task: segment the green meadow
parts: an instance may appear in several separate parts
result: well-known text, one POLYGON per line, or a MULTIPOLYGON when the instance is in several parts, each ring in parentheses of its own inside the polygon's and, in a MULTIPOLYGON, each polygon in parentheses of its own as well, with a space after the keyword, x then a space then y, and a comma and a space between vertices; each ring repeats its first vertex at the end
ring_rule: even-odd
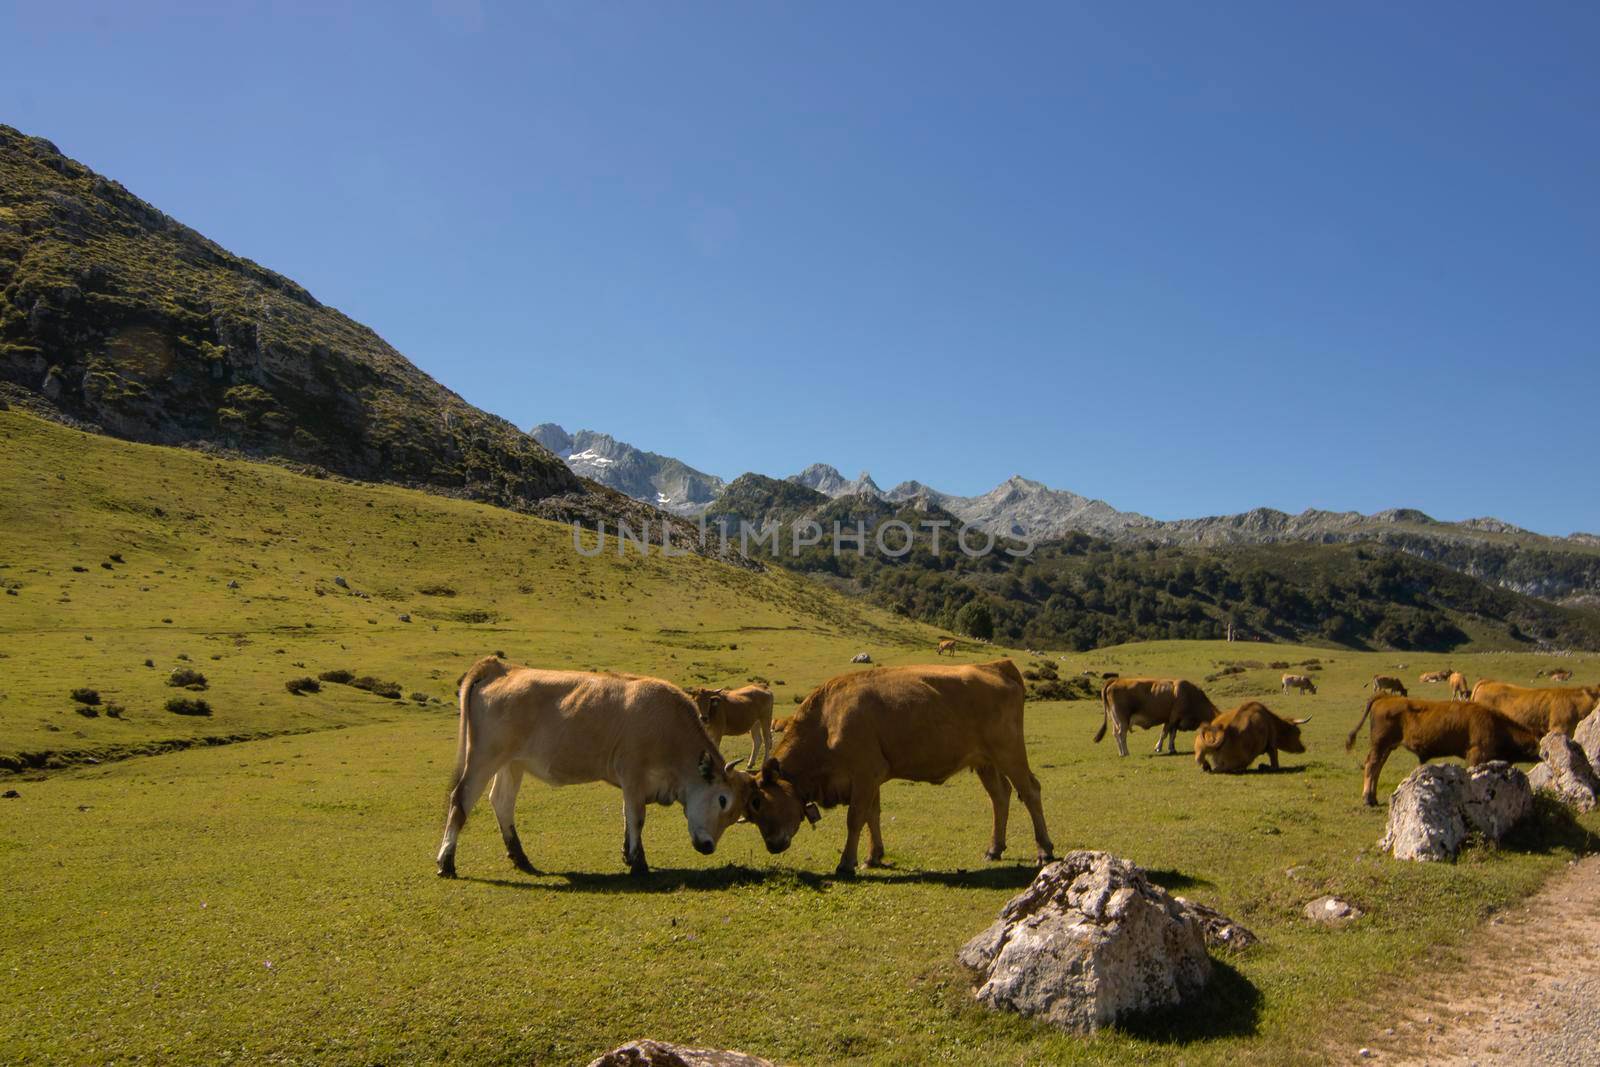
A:
MULTIPOLYGON (((963 645, 968 661, 1012 654, 1024 668, 1190 676, 1225 707, 1254 696, 1286 714, 1310 715, 1305 756, 1286 755, 1281 773, 1202 775, 1189 755, 1152 757, 1155 732, 1133 732, 1128 759, 1090 740, 1100 721, 1098 701, 1030 703, 1029 749, 1057 849, 1103 848, 1144 864, 1158 882, 1250 925, 1263 943, 1220 960, 1216 979, 1199 1003, 1087 1039, 975 1007, 954 956, 1032 876, 1026 819, 1014 817, 1007 861, 984 863, 989 803, 972 775, 938 786, 892 782, 882 795, 889 868, 833 879, 845 821, 837 808, 782 856, 768 856, 751 827, 733 826, 711 858, 693 853, 678 809, 652 808, 644 831, 655 872, 632 879, 621 864, 621 797, 612 787, 524 785, 517 819, 537 876, 511 869, 485 803, 462 834, 457 882, 432 875, 456 735, 453 683, 476 657, 494 651, 533 665, 634 670, 691 685, 769 681, 780 713, 863 650, 885 665, 931 661, 938 633, 777 569, 749 570, 697 557, 579 556, 566 527, 477 504, 86 435, 10 411, 0 418, 0 790, 19 794, 0 801, 1 1045, 6 1063, 343 1061, 580 1064, 609 1046, 640 1036, 742 1049, 788 1063, 1300 1063, 1382 1026, 1383 990, 1423 974, 1495 910, 1515 902, 1596 841, 1600 815, 1572 818, 1550 805, 1506 847, 1471 847, 1455 865, 1398 864, 1375 850, 1385 817, 1359 799, 1364 740, 1344 751, 1372 675, 1444 668, 1526 683, 1553 659, 1521 654, 1427 655, 1227 642, 1149 642, 1069 655, 963 645), (1324 892, 1347 897, 1367 914, 1343 931, 1311 927, 1300 910, 1324 892), (332 681, 298 696, 285 683, 335 670, 398 685, 397 699, 332 681), (1317 696, 1279 695, 1280 665, 1312 661, 1317 696), (206 701, 209 716, 166 711, 171 698, 206 701), (168 685, 176 668, 204 674, 203 690, 168 685)), ((1401 751, 1383 773, 1386 793, 1416 764, 1401 751)), ((1600 656, 1561 660, 1590 682, 1600 656)), ((728 738, 725 752, 744 756, 749 739, 728 738)))

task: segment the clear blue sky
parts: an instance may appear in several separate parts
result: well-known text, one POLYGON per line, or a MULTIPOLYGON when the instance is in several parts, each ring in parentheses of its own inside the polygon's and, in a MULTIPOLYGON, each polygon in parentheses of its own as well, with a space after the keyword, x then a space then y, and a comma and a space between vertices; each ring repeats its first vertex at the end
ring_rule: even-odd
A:
POLYGON ((1223 3, 1219 4, 497 3, 447 0, 317 10, 272 4, 0 5, 0 119, 45 138, 221 243, 291 277, 376 331, 467 399, 516 421, 596 428, 721 474, 792 472, 813 461, 975 493, 1016 472, 1163 518, 1242 510, 1416 506, 1447 519, 1489 513, 1550 533, 1600 526, 1600 5, 1223 3))

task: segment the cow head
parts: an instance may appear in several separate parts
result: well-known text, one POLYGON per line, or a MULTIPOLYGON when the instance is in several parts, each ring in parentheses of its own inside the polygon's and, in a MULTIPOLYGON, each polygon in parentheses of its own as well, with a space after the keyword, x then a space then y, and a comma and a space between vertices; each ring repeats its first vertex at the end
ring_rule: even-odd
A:
POLYGON ((708 855, 713 852, 722 833, 743 815, 754 785, 752 776, 733 768, 740 760, 736 759, 725 765, 709 751, 702 752, 698 764, 698 773, 686 786, 682 797, 692 845, 699 852, 708 855))
POLYGON ((821 817, 816 804, 803 799, 793 782, 783 776, 781 766, 776 758, 768 758, 749 795, 745 813, 746 818, 759 829, 769 853, 779 853, 787 849, 802 820, 815 824, 821 817))
MULTIPOLYGON (((723 704, 726 693, 725 689, 708 690, 701 688, 694 691, 694 698, 700 721, 710 732, 721 720, 723 704)), ((712 734, 720 740, 720 731, 712 734)))

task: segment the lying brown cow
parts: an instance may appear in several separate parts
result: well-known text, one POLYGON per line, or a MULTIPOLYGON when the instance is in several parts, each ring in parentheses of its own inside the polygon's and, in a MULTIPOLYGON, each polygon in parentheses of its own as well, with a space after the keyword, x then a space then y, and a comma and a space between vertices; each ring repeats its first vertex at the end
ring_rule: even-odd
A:
POLYGON ((1305 749, 1300 737, 1300 726, 1311 719, 1285 720, 1257 701, 1249 701, 1198 728, 1195 743, 1196 762, 1206 772, 1237 773, 1245 771, 1260 755, 1267 754, 1273 769, 1279 768, 1278 752, 1304 753, 1305 749))
POLYGON ((953 639, 943 639, 938 642, 936 652, 937 655, 948 654, 954 657, 958 648, 958 642, 953 639))
POLYGON ((866 866, 880 866, 885 855, 880 825, 880 786, 891 779, 941 783, 964 768, 976 771, 993 805, 993 833, 985 855, 996 860, 1003 854, 1011 790, 1014 786, 1031 815, 1040 863, 1054 855, 1043 814, 1039 784, 1029 768, 1023 735, 1024 683, 1010 659, 974 665, 892 667, 834 677, 811 693, 797 711, 748 798, 747 817, 756 824, 770 853, 786 850, 803 818, 814 824, 821 817, 816 808, 848 803, 847 836, 836 872, 849 877, 855 870, 861 829, 866 827, 871 841, 866 866))
POLYGON ((1407 696, 1408 692, 1402 681, 1398 678, 1390 676, 1375 675, 1363 688, 1372 688, 1375 693, 1388 692, 1397 694, 1401 696, 1407 696))
POLYGON ((1180 679, 1113 678, 1102 687, 1103 724, 1092 740, 1097 743, 1102 740, 1109 724, 1121 756, 1128 755, 1126 736, 1130 724, 1146 729, 1159 724, 1162 728, 1155 750, 1159 754, 1165 744, 1170 752, 1176 753, 1175 737, 1178 730, 1192 730, 1216 717, 1218 710, 1202 690, 1191 682, 1180 679))
POLYGON ((1471 700, 1492 708, 1512 718, 1541 736, 1547 732, 1559 731, 1570 736, 1578 723, 1600 702, 1600 687, 1527 688, 1483 679, 1472 689, 1471 700))
POLYGON ((1419 678, 1419 682, 1425 684, 1432 684, 1446 682, 1453 673, 1448 670, 1434 671, 1421 674, 1419 678))
POLYGON ((520 871, 533 872, 513 823, 515 799, 525 771, 555 786, 605 780, 623 790, 625 829, 623 858, 635 875, 648 872, 641 835, 647 803, 683 805, 693 846, 702 854, 711 854, 724 830, 742 815, 752 786, 751 776, 723 765, 719 751, 700 724, 694 702, 679 687, 658 679, 612 674, 530 669, 487 656, 469 670, 460 683, 457 765, 449 797, 444 837, 437 858, 438 874, 454 878, 457 837, 471 809, 492 779, 490 798, 510 860, 520 871))
POLYGON ((1465 701, 1469 699, 1471 689, 1465 676, 1458 672, 1453 672, 1449 675, 1448 682, 1454 700, 1465 701))
POLYGON ((1570 670, 1563 668, 1557 668, 1546 671, 1542 669, 1536 673, 1535 677, 1546 677, 1553 682, 1562 683, 1569 682, 1573 674, 1570 670))
POLYGON ((1281 679, 1281 685, 1284 692, 1294 689, 1304 693, 1316 694, 1317 690, 1313 680, 1308 675, 1284 674, 1281 679))
POLYGON ((752 740, 752 749, 747 765, 753 770, 759 763, 758 753, 771 754, 773 694, 762 685, 752 684, 733 691, 696 689, 694 697, 702 724, 713 741, 720 743, 724 737, 748 733, 752 740))
POLYGON ((1370 748, 1364 764, 1363 799, 1367 805, 1376 805, 1376 785, 1384 763, 1395 748, 1402 745, 1414 753, 1422 764, 1440 757, 1461 757, 1471 766, 1493 760, 1537 762, 1540 735, 1492 709, 1473 702, 1426 701, 1375 693, 1368 701, 1364 714, 1347 739, 1346 750, 1352 748, 1363 723, 1371 716, 1370 748))

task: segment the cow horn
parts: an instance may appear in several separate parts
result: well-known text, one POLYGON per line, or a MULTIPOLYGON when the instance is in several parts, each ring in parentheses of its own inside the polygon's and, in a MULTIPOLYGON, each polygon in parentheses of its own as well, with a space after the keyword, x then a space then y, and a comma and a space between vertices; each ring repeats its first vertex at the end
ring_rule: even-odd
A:
POLYGON ((1302 719, 1295 719, 1290 721, 1295 725, 1303 725, 1311 720, 1313 716, 1308 716, 1302 719))
POLYGON ((724 768, 724 774, 734 769, 741 761, 742 757, 735 757, 735 758, 727 762, 724 768))

